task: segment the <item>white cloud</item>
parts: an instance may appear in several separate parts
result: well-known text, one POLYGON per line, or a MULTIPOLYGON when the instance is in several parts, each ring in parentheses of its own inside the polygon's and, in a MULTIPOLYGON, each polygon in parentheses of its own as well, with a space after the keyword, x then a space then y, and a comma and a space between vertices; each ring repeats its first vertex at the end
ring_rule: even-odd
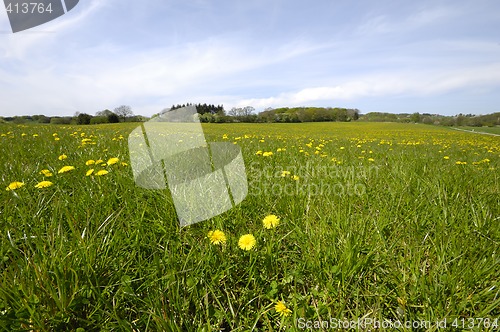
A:
POLYGON ((433 72, 428 70, 424 72, 405 72, 369 75, 330 86, 309 87, 293 92, 281 93, 275 96, 260 98, 249 98, 235 102, 236 106, 242 106, 251 105, 257 108, 288 106, 302 106, 321 101, 331 104, 340 101, 346 101, 369 97, 384 97, 402 95, 420 96, 425 98, 463 89, 469 89, 479 91, 478 88, 485 86, 500 86, 500 76, 493 73, 500 72, 500 63, 496 64, 465 68, 458 71, 433 72))

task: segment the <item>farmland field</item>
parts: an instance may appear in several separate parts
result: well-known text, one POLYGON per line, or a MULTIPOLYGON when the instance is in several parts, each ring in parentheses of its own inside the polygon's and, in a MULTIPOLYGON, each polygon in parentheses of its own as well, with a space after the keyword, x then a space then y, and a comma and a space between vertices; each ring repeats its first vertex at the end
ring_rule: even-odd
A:
MULTIPOLYGON (((269 331, 332 328, 337 324, 384 322, 387 330, 437 330, 444 322, 448 328, 461 328, 472 322, 477 330, 495 330, 500 323, 500 138, 423 125, 383 123, 309 123, 301 124, 204 124, 206 140, 234 142, 243 150, 249 188, 248 196, 241 204, 217 217, 180 229, 169 191, 141 189, 135 185, 129 160, 127 136, 139 124, 115 124, 94 126, 0 125, 1 204, 0 209, 0 328, 10 331, 245 331, 250 330, 269 331), (242 249, 238 242, 242 235, 252 234, 257 241, 242 249), (280 219, 276 227, 264 228, 263 219, 271 214, 280 219), (226 235, 214 239, 214 230, 220 230, 226 235), (411 321, 412 326, 389 325, 411 321)), ((353 326, 367 330, 375 326, 353 326)))

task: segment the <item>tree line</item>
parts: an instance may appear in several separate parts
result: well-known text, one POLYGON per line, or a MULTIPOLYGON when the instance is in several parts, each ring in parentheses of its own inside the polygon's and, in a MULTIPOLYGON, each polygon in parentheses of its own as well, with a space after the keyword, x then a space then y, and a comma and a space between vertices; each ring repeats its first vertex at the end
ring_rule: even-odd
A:
POLYGON ((419 123, 446 126, 464 126, 481 127, 486 126, 491 127, 496 126, 500 126, 500 112, 484 115, 462 114, 447 116, 437 114, 421 113, 417 112, 412 114, 406 113, 397 114, 378 112, 372 112, 362 115, 359 120, 361 121, 378 122, 390 122, 413 123, 419 123))
MULTIPOLYGON (((340 121, 344 122, 357 120, 359 117, 359 110, 355 109, 339 108, 305 107, 287 108, 288 107, 274 109, 269 108, 257 114, 252 106, 240 107, 233 107, 226 113, 222 104, 217 106, 210 104, 193 104, 189 103, 180 105, 174 105, 169 109, 178 109, 182 107, 194 105, 196 108, 201 122, 219 123, 236 122, 262 123, 267 122, 308 122, 331 121, 340 121)), ((167 108, 161 112, 169 111, 167 108)), ((153 115, 157 117, 160 113, 153 115)))
MULTIPOLYGON (((372 112, 362 115, 358 109, 331 107, 294 107, 268 108, 258 114, 252 106, 240 107, 234 107, 226 112, 223 105, 218 105, 203 103, 194 104, 188 103, 173 105, 170 109, 177 109, 188 106, 195 106, 201 122, 212 123, 244 122, 263 123, 268 122, 289 123, 334 121, 339 122, 359 121, 380 122, 418 123, 447 126, 471 126, 475 127, 488 126, 500 126, 500 112, 484 115, 462 114, 447 116, 425 113, 402 113, 398 114, 379 112, 372 112)), ((56 116, 50 117, 43 115, 4 117, 0 117, 0 122, 27 123, 74 124, 80 125, 125 122, 141 122, 149 120, 149 118, 134 114, 131 107, 126 105, 122 105, 111 111, 107 109, 92 115, 77 112, 74 116, 56 116)), ((159 113, 152 116, 154 117, 169 109, 166 109, 159 113)))
POLYGON ((269 108, 259 114, 259 117, 268 122, 346 122, 358 120, 360 112, 358 109, 322 107, 296 107, 292 108, 284 107, 275 109, 269 108))
POLYGON ((139 122, 147 120, 147 118, 140 116, 135 116, 130 106, 123 105, 116 108, 112 111, 106 109, 102 111, 98 111, 94 116, 86 113, 77 112, 72 116, 50 116, 40 115, 24 116, 0 117, 0 122, 10 122, 19 124, 26 123, 55 124, 61 124, 68 125, 70 124, 79 125, 111 123, 128 122, 139 122))

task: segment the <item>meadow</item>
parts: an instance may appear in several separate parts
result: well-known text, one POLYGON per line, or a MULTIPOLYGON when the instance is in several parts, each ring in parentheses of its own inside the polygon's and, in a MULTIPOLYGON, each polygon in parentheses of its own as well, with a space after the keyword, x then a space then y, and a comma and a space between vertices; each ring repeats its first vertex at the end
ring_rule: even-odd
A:
POLYGON ((0 209, 0 329, 8 331, 273 331, 356 329, 365 330, 437 331, 445 326, 450 329, 498 330, 500 322, 500 137, 463 132, 433 126, 385 123, 222 124, 204 124, 207 140, 233 142, 242 148, 249 187, 247 198, 235 208, 211 219, 180 229, 169 190, 147 190, 135 186, 128 153, 127 136, 139 124, 127 123, 90 126, 25 125, 0 125, 1 204, 0 209))

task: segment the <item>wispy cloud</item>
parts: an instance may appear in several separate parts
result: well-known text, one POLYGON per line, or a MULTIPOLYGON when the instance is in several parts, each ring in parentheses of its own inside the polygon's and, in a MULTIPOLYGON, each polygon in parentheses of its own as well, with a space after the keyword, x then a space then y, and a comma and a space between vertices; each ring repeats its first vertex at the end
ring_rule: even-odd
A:
POLYGON ((496 64, 466 68, 460 71, 422 72, 413 72, 372 75, 346 81, 337 85, 329 86, 309 87, 296 91, 281 93, 275 96, 246 99, 236 102, 236 106, 252 105, 260 108, 286 106, 300 106, 323 101, 334 102, 341 102, 366 97, 385 97, 403 95, 421 96, 427 98, 437 95, 464 89, 474 90, 485 86, 492 85, 500 86, 500 76, 491 73, 500 72, 500 62, 496 64))
MULTIPOLYGON (((187 43, 181 46, 153 49, 140 52, 129 52, 129 49, 113 45, 101 45, 81 51, 77 54, 68 54, 73 61, 58 65, 21 68, 14 72, 3 72, 3 81, 9 93, 21 95, 30 93, 30 101, 23 102, 25 111, 37 108, 44 111, 51 110, 67 114, 78 110, 93 113, 103 108, 127 102, 150 110, 154 107, 165 107, 174 102, 182 102, 181 98, 190 96, 218 94, 226 88, 228 78, 257 68, 269 66, 313 51, 318 48, 299 41, 294 41, 276 48, 264 49, 257 53, 249 49, 233 38, 215 39, 196 43, 187 43), (169 100, 169 104, 161 104, 164 100, 169 100), (51 95, 57 95, 57 98, 47 98, 51 95), (9 86, 7 82, 17 82, 9 86), (98 56, 106 53, 106 57, 98 56)), ((19 107, 14 100, 9 107, 19 107)))
POLYGON ((397 14, 396 12, 387 11, 383 13, 374 13, 368 14, 360 25, 356 28, 356 35, 361 36, 368 36, 373 37, 377 35, 390 33, 394 34, 401 35, 416 31, 420 29, 427 28, 437 25, 443 24, 466 14, 463 9, 459 8, 460 6, 451 7, 451 6, 446 7, 442 6, 437 7, 433 6, 424 6, 414 12, 397 14))

